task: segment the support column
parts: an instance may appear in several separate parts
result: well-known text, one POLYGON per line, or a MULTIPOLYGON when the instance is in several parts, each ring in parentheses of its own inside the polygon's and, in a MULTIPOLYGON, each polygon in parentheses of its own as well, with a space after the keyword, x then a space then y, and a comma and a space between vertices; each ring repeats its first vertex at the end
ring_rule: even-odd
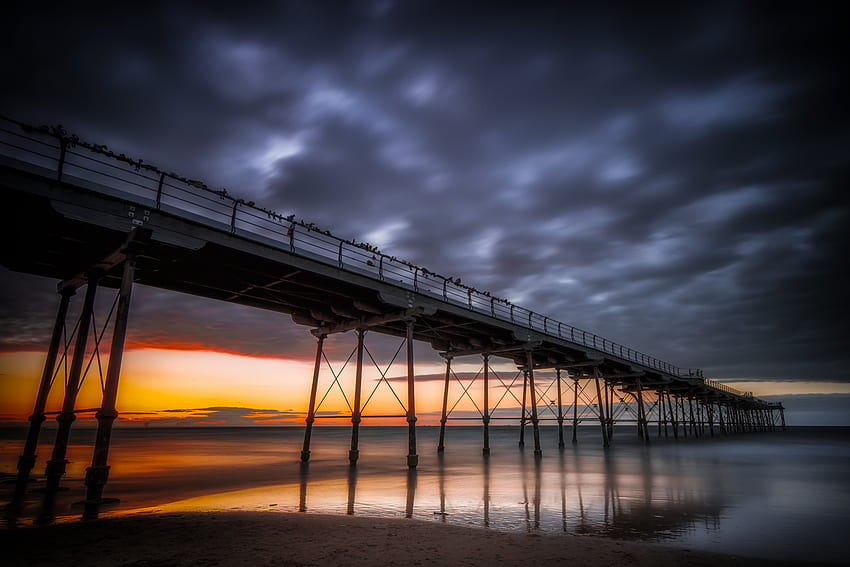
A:
POLYGON ((534 455, 538 458, 542 457, 542 452, 540 444, 539 425, 539 420, 537 408, 537 394, 534 381, 533 362, 533 353, 529 348, 526 353, 528 368, 529 385, 531 408, 531 417, 534 441, 534 455))
POLYGON ((673 432, 674 439, 678 439, 678 431, 677 408, 677 401, 674 397, 671 401, 671 393, 668 389, 667 394, 667 403, 668 411, 670 416, 672 432, 673 432))
POLYGON ((452 356, 448 355, 446 357, 446 368, 441 416, 439 440, 437 450, 438 454, 443 454, 444 450, 444 441, 447 418, 448 397, 450 380, 451 366, 452 356))
POLYGON ((557 419, 558 427, 559 443, 558 445, 561 450, 565 447, 564 439, 563 424, 562 395, 562 389, 561 370, 556 368, 557 395, 558 415, 557 419))
POLYGON ((527 369, 523 369, 523 383, 522 402, 520 424, 520 434, 518 446, 522 449, 525 444, 524 440, 525 436, 526 414, 527 393, 528 379, 528 373, 527 369))
POLYGON ((645 408, 643 402, 642 389, 640 377, 636 378, 638 409, 638 420, 639 436, 643 439, 646 444, 649 444, 649 438, 645 408))
POLYGON ((573 377, 574 385, 573 383, 574 389, 573 419, 572 438, 572 443, 575 444, 577 443, 577 428, 578 422, 577 407, 579 402, 578 393, 578 377, 577 375, 573 377))
POLYGON ((310 395, 304 440, 301 455, 301 462, 308 462, 310 457, 310 449, 312 429, 315 418, 315 406, 320 369, 324 343, 326 335, 322 334, 318 336, 318 340, 310 395))
POLYGON ((695 438, 699 436, 694 413, 693 400, 693 396, 689 391, 688 398, 689 410, 690 414, 691 428, 692 433, 695 438))
POLYGON ((605 411, 600 389, 598 369, 595 365, 593 371, 597 395, 597 402, 600 422, 602 427, 603 445, 606 448, 610 446, 609 438, 606 423, 605 411))
POLYGON ((416 442, 416 435, 415 424, 417 420, 415 409, 415 374, 414 365, 413 338, 414 320, 412 319, 406 321, 407 359, 408 381, 408 406, 407 419, 409 427, 409 452, 407 458, 408 468, 415 469, 418 464, 418 458, 416 442))
POLYGON ((113 425, 118 415, 116 404, 121 367, 123 356, 136 263, 135 256, 129 255, 124 262, 122 280, 119 294, 113 333, 101 407, 96 414, 98 425, 91 466, 87 468, 85 482, 87 489, 86 505, 102 503, 103 490, 107 482, 110 468, 107 463, 113 425))
POLYGON ((657 403, 656 403, 658 415, 658 436, 660 439, 664 428, 666 431, 666 416, 664 410, 663 388, 656 391, 657 403))
POLYGON ((62 409, 57 418, 58 426, 56 438, 51 457, 46 466, 46 501, 58 490, 61 477, 65 474, 67 448, 71 425, 76 419, 74 410, 81 379, 82 370, 86 355, 86 349, 92 316, 97 285, 97 276, 89 276, 83 307, 80 317, 73 357, 66 385, 62 409))
POLYGON ((490 456, 489 427, 490 420, 489 405, 489 354, 484 352, 483 357, 484 366, 483 371, 484 388, 483 401, 483 435, 484 439, 483 454, 485 456, 490 456))
POLYGON ((783 407, 780 402, 779 408, 781 421, 781 427, 783 432, 787 431, 786 423, 784 413, 784 407, 783 407))
POLYGON ((709 429, 710 437, 714 437, 714 408, 713 403, 709 400, 707 400, 708 405, 707 409, 709 429))
POLYGON ((356 360, 355 383, 355 389, 352 413, 352 429, 351 444, 349 454, 349 461, 351 466, 355 466, 359 457, 359 427, 361 420, 361 408, 362 374, 365 329, 357 329, 357 345, 356 360))
POLYGON ((36 453, 41 427, 46 418, 44 413, 53 380, 58 353, 61 342, 70 299, 75 293, 74 289, 66 287, 61 290, 61 296, 59 308, 56 317, 32 414, 29 418, 30 425, 23 452, 20 456, 17 467, 18 471, 14 493, 11 505, 13 509, 19 510, 26 492, 26 487, 29 480, 30 473, 36 462, 36 453))

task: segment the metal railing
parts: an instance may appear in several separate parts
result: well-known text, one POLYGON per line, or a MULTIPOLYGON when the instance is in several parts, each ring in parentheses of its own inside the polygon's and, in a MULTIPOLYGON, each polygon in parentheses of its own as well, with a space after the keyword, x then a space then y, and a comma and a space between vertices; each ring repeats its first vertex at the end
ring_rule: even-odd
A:
POLYGON ((574 326, 550 318, 462 283, 460 278, 447 277, 384 253, 368 243, 346 240, 292 215, 285 215, 232 195, 225 189, 213 189, 203 182, 160 170, 155 166, 110 150, 106 146, 88 143, 67 132, 61 127, 35 127, 0 116, 0 146, 6 156, 54 171, 57 181, 69 176, 93 185, 92 189, 108 193, 117 189, 142 200, 143 206, 179 215, 185 218, 334 266, 344 270, 396 285, 524 328, 579 345, 676 376, 703 383, 712 388, 738 396, 745 395, 726 385, 704 378, 700 369, 682 368, 574 326))

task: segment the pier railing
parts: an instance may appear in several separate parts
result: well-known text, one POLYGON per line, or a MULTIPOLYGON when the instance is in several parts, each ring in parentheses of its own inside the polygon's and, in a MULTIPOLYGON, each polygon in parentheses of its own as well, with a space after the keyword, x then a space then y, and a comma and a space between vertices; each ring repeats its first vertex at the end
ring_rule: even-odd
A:
MULTIPOLYGON (((548 317, 463 283, 459 277, 448 277, 387 254, 368 243, 339 238, 330 232, 295 216, 268 209, 232 194, 226 189, 215 189, 200 181, 162 170, 155 166, 113 151, 105 146, 89 143, 67 132, 61 127, 35 127, 0 116, 0 147, 6 156, 53 171, 58 181, 68 176, 83 181, 94 190, 109 194, 117 190, 140 199, 140 204, 254 240, 355 273, 400 286, 503 321, 673 375, 704 383, 708 386, 738 396, 747 395, 724 384, 704 378, 700 369, 682 368, 574 326, 548 317)), ((133 222, 143 224, 143 217, 133 222)))

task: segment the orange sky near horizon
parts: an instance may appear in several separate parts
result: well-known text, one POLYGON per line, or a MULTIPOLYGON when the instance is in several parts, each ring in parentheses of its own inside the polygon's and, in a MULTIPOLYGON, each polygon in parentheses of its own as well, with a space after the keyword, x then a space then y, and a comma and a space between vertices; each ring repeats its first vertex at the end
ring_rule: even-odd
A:
MULTIPOLYGON (((292 412, 306 412, 314 363, 306 361, 256 357, 209 351, 160 349, 126 350, 124 355, 117 405, 120 412, 130 413, 214 407, 237 407, 292 412)), ((38 387, 45 355, 39 352, 0 353, 0 418, 7 420, 24 420, 31 413, 38 387)), ((376 388, 380 375, 376 367, 364 364, 362 395, 364 404, 375 389, 365 413, 399 415, 405 413, 385 383, 376 388)), ((348 411, 349 407, 338 388, 332 387, 333 375, 324 363, 320 377, 318 398, 328 394, 320 409, 327 412, 348 411)), ((416 393, 417 414, 440 410, 442 384, 434 381, 417 382, 416 393)), ((95 361, 78 395, 76 408, 97 408, 100 404, 100 381, 95 361)), ((61 371, 49 396, 48 411, 56 411, 61 408, 64 393, 61 371)), ((341 373, 340 380, 350 403, 353 398, 354 361, 352 359, 341 373)), ((416 365, 418 375, 444 373, 444 365, 432 362, 423 362, 416 365)), ((387 377, 406 376, 406 362, 402 360, 385 369, 387 377)), ((406 384, 392 381, 396 395, 406 404, 406 384)), ((455 371, 476 371, 475 364, 455 363, 455 371)), ((344 361, 332 361, 335 371, 339 373, 344 361)), ((473 409, 470 403, 461 403, 457 409, 473 409)), ((104 375, 108 357, 101 357, 104 375)), ((294 420, 303 424, 303 416, 294 420)), ((124 419, 135 419, 125 415, 124 419)))
MULTIPOLYGON (((179 414, 136 416, 137 412, 161 412, 168 410, 220 407, 247 408, 299 414, 295 417, 283 414, 278 420, 268 416, 258 420, 258 424, 304 423, 301 413, 307 410, 313 362, 249 356, 209 351, 161 349, 130 349, 125 352, 118 398, 118 410, 124 413, 123 420, 151 421, 166 418, 179 418, 179 414)), ((0 421, 24 421, 32 411, 45 356, 42 352, 0 352, 0 421)), ((747 381, 730 383, 735 389, 753 391, 756 396, 814 393, 850 393, 850 384, 829 382, 747 381)), ((416 387, 417 413, 422 424, 435 424, 442 400, 442 382, 438 380, 419 380, 416 387)), ((320 410, 348 412, 348 405, 337 388, 332 388, 333 377, 327 366, 323 366, 318 395, 320 399, 330 390, 320 410)), ((404 414, 403 410, 385 383, 380 383, 364 414, 404 414)), ((78 396, 77 408, 97 408, 100 404, 100 385, 95 361, 78 396)), ((364 364, 363 398, 365 404, 381 375, 374 366, 364 364)), ((61 408, 64 391, 61 372, 49 398, 47 411, 56 411, 61 408)), ((443 374, 446 368, 438 361, 423 361, 416 364, 417 376, 443 374)), ((354 360, 348 363, 340 378, 349 401, 353 398, 354 360)), ((450 405, 460 397, 456 410, 474 410, 472 402, 463 397, 459 384, 453 383, 450 405)), ((468 361, 456 360, 452 367, 457 372, 479 372, 481 362, 470 356, 468 361)), ((510 381, 516 370, 507 362, 494 365, 503 380, 510 381)), ((406 362, 395 362, 387 373, 388 377, 406 376, 406 362)), ((391 382, 396 394, 406 405, 406 385, 402 382, 391 382)), ((477 403, 481 404, 481 389, 478 383, 470 392, 477 403)), ((379 423, 404 424, 403 418, 393 418, 379 423)), ((501 396, 491 390, 491 405, 501 396)), ((508 407, 512 401, 508 395, 500 407, 508 407)), ((337 373, 343 363, 331 361, 337 373)), ((346 421, 333 419, 328 424, 340 424, 346 421)), ((105 375, 107 358, 103 356, 102 364, 105 375)))

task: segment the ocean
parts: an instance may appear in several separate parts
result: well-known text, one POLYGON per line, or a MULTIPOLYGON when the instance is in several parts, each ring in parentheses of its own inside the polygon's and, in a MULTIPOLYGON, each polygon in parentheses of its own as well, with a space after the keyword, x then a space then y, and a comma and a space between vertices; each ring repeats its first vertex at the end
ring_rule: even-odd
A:
MULTIPOLYGON (((447 427, 445 454, 436 455, 439 427, 418 427, 419 467, 413 472, 406 467, 407 427, 364 427, 360 429, 360 458, 356 469, 348 466, 349 428, 324 426, 314 428, 311 461, 306 467, 299 462, 303 428, 115 428, 110 455, 111 473, 104 495, 121 501, 101 508, 101 516, 158 511, 253 510, 401 517, 499 530, 581 534, 658 543, 749 557, 847 562, 846 540, 850 530, 850 428, 794 428, 781 432, 679 439, 652 436, 650 445, 641 444, 633 428, 616 428, 612 448, 603 449, 598 427, 579 427, 578 444, 570 444, 570 429, 566 428, 567 447, 558 450, 556 427, 541 427, 543 458, 535 460, 529 428, 524 449, 517 448, 518 427, 491 427, 491 456, 483 457, 481 427, 447 427)), ((78 428, 72 434, 68 470, 54 512, 56 521, 76 521, 81 517, 85 470, 90 461, 94 430, 78 428)), ((33 524, 41 513, 40 481, 55 432, 46 429, 26 504, 20 516, 7 520, 7 527, 33 524)), ((26 430, 8 427, 0 432, 0 472, 4 497, 11 498, 11 482, 26 430)))

